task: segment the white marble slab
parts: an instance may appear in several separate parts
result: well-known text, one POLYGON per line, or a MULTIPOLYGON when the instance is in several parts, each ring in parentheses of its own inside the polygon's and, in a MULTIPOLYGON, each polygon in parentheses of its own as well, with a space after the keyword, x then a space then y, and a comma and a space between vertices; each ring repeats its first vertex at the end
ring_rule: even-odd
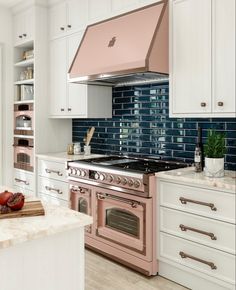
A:
POLYGON ((55 153, 49 153, 37 154, 36 156, 39 158, 58 162, 62 162, 78 160, 82 160, 87 159, 101 157, 105 155, 97 154, 92 154, 85 156, 84 154, 76 155, 69 155, 65 152, 57 152, 55 153))
POLYGON ((189 167, 191 168, 176 169, 176 170, 167 171, 156 173, 156 176, 160 178, 169 179, 167 180, 173 181, 190 184, 198 186, 201 186, 213 188, 236 194, 236 171, 225 171, 225 176, 221 178, 214 178, 206 177, 204 173, 205 172, 197 173, 195 172, 193 167, 189 167))
MULTIPOLYGON (((62 207, 42 202, 45 210, 45 216, 31 217, 24 218, 4 219, 0 220, 0 249, 10 247, 16 244, 53 235, 57 233, 65 232, 69 230, 78 228, 83 227, 92 223, 93 221, 92 217, 69 209, 62 207)), ((0 192, 6 188, 0 186, 0 192)), ((30 198, 27 200, 36 200, 31 198, 30 198)))

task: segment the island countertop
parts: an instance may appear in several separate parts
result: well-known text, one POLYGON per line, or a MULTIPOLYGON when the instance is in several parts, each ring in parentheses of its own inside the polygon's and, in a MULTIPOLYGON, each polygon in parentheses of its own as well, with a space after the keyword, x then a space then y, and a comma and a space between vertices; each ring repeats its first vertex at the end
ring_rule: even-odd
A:
POLYGON ((185 168, 168 171, 165 171, 156 173, 156 177, 167 179, 173 182, 177 182, 189 184, 194 186, 200 186, 208 188, 213 188, 217 190, 223 190, 223 191, 231 193, 236 194, 236 171, 231 171, 225 170, 225 176, 220 178, 216 178, 206 177, 204 173, 205 172, 197 173, 195 172, 193 167, 189 167, 191 168, 185 168))
MULTIPOLYGON (((0 249, 10 247, 16 244, 52 235, 81 227, 83 227, 92 223, 92 217, 63 207, 57 206, 42 202, 43 206, 45 210, 45 216, 5 219, 0 220, 0 249)), ((0 192, 2 192, 3 187, 0 186, 0 192)), ((30 200, 34 200, 31 197, 30 200)))

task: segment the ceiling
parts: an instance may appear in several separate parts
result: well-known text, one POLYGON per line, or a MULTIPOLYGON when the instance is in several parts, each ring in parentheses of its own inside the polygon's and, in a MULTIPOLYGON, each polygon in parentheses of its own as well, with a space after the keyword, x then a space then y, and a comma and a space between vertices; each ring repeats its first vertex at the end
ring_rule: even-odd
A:
POLYGON ((11 7, 23 1, 21 0, 0 0, 0 6, 9 7, 11 7))

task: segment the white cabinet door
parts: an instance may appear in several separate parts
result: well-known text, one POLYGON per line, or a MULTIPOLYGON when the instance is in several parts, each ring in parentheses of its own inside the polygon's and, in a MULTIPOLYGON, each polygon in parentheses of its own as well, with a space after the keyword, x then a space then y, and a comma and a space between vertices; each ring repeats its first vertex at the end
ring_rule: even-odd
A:
POLYGON ((118 12, 120 13, 127 12, 127 11, 135 9, 139 4, 139 1, 137 0, 128 0, 130 1, 124 0, 112 0, 111 5, 112 3, 112 12, 118 12))
POLYGON ((22 44, 26 42, 31 41, 34 39, 34 11, 35 13, 34 8, 30 8, 25 11, 14 16, 14 44, 17 45, 22 44))
POLYGON ((66 2, 63 2, 56 5, 51 8, 49 13, 50 25, 50 37, 51 39, 59 37, 65 35, 67 30, 67 7, 66 2))
POLYGON ((67 51, 67 42, 66 38, 61 38, 55 40, 51 42, 50 47, 50 112, 51 116, 62 116, 66 114, 67 108, 66 100, 67 96, 67 81, 66 83, 67 75, 67 59, 66 55, 67 51))
POLYGON ((88 0, 88 9, 89 21, 92 22, 98 21, 107 18, 109 18, 111 11, 111 0, 88 0))
POLYGON ((213 98, 213 112, 219 112, 224 113, 231 112, 231 113, 235 112, 236 107, 235 98, 235 30, 235 0, 212 0, 213 30, 213 34, 212 38, 213 44, 213 60, 212 64, 213 72, 213 90, 212 94, 213 98))
POLYGON ((211 112, 211 0, 173 0, 171 3, 171 31, 170 58, 171 62, 170 69, 170 99, 171 107, 170 109, 175 115, 184 113, 187 117, 188 114, 201 114, 211 112))
POLYGON ((71 0, 67 2, 67 32, 69 33, 73 33, 86 28, 88 20, 88 1, 86 0, 71 0))
MULTIPOLYGON (((68 114, 78 116, 85 116, 86 118, 87 110, 87 85, 72 84, 68 84, 68 114)), ((68 63, 67 72, 73 60, 81 40, 83 36, 83 32, 79 32, 68 37, 68 63)))

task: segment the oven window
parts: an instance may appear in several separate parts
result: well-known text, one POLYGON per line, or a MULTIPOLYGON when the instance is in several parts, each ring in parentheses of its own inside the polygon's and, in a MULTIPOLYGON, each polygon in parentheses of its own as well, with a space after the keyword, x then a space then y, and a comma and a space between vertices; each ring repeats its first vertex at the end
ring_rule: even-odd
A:
POLYGON ((30 161, 30 156, 24 153, 21 153, 17 154, 17 163, 28 163, 29 165, 30 161))
POLYGON ((139 218, 133 214, 127 211, 119 209, 113 208, 111 209, 107 209, 106 212, 106 226, 107 226, 115 230, 117 230, 123 233, 128 234, 137 238, 139 238, 139 218))
POLYGON ((78 202, 78 211, 82 213, 87 214, 88 210, 88 204, 86 200, 87 199, 81 198, 80 198, 78 202))

